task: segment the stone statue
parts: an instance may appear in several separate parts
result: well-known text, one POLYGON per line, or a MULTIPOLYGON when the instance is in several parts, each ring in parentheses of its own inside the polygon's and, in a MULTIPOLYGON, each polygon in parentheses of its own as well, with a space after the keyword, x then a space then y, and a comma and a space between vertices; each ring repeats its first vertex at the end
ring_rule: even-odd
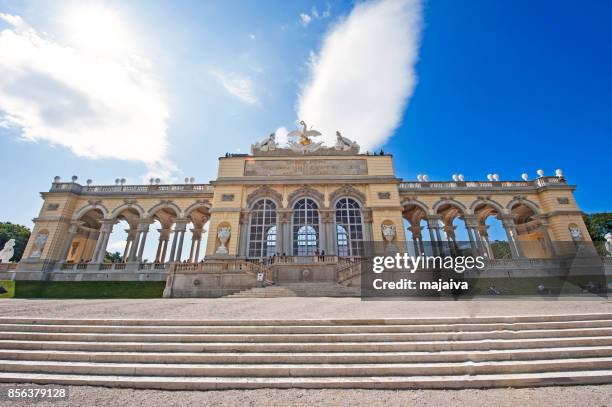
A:
POLYGON ((395 226, 391 224, 391 225, 382 224, 382 231, 384 239, 388 242, 390 242, 395 238, 396 234, 396 230, 395 226))
POLYGON ((355 142, 341 135, 340 131, 336 131, 336 136, 337 138, 336 143, 334 147, 336 150, 342 150, 347 151, 352 149, 355 148, 359 149, 359 145, 355 142))
POLYGON ((305 146, 309 145, 313 142, 309 137, 318 137, 322 135, 321 133, 315 130, 308 129, 306 123, 302 120, 298 123, 304 127, 300 131, 300 129, 290 132, 287 136, 288 138, 293 137, 300 137, 299 144, 305 146))
POLYGON ((13 256, 14 254, 14 248, 15 244, 16 244, 14 239, 10 239, 5 243, 4 247, 0 253, 0 262, 3 263, 8 263, 13 256))
POLYGON ((578 227, 570 227, 570 234, 573 240, 577 241, 582 240, 582 233, 578 227))
POLYGON ((319 149, 323 143, 321 142, 316 142, 316 143, 311 140, 312 137, 318 137, 322 135, 321 133, 315 130, 308 129, 306 124, 303 120, 298 123, 302 126, 302 129, 299 129, 289 132, 287 136, 289 138, 297 137, 300 139, 297 141, 289 141, 288 144, 289 147, 292 151, 300 153, 313 152, 319 149))
POLYGON ((48 238, 48 234, 44 233, 38 235, 34 241, 34 243, 32 251, 30 255, 30 257, 36 258, 41 257, 44 247, 48 238))
POLYGON ((275 138, 275 133, 272 133, 267 137, 263 140, 259 142, 256 142, 252 147, 253 150, 257 149, 261 151, 272 151, 276 149, 278 145, 275 138))
POLYGON ((612 233, 608 233, 604 236, 606 240, 605 247, 608 253, 608 257, 612 257, 612 233))
POLYGON ((229 239, 231 235, 231 229, 228 225, 228 227, 221 227, 218 232, 217 236, 221 243, 216 252, 218 254, 228 254, 228 250, 226 246, 226 244, 229 239))
POLYGON ((382 224, 382 233, 385 241, 384 246, 384 251, 386 255, 390 255, 398 252, 398 249, 393 242, 396 236, 396 229, 395 225, 391 224, 387 225, 388 224, 382 224))

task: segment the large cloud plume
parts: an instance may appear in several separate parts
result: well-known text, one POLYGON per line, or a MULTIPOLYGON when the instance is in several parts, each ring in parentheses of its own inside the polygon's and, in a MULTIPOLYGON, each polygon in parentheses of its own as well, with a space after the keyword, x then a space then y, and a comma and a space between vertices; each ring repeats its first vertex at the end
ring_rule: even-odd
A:
POLYGON ((342 134, 359 142, 364 149, 372 149, 384 143, 400 123, 403 110, 414 89, 416 79, 414 68, 417 61, 422 21, 422 6, 419 0, 382 0, 357 4, 347 17, 336 24, 326 36, 319 54, 312 56, 309 81, 302 90, 297 106, 298 117, 324 133, 325 141, 332 144, 336 130, 340 130, 342 134))
POLYGON ((78 156, 93 158, 111 158, 144 162, 153 174, 167 176, 176 169, 167 158, 167 124, 169 113, 159 85, 151 73, 149 63, 144 58, 133 56, 126 58, 97 57, 73 47, 62 45, 31 28, 18 16, 0 14, 0 22, 8 23, 8 27, 0 32, 0 125, 18 129, 23 138, 30 141, 44 141, 69 148, 78 156))

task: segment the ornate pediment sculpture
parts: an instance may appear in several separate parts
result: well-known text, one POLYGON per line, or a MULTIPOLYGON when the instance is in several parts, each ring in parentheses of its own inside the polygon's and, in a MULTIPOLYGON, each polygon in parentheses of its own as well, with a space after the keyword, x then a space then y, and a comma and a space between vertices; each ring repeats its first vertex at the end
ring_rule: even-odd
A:
POLYGON ((336 137, 337 137, 335 146, 334 147, 336 150, 349 151, 356 149, 358 152, 359 150, 359 144, 341 135, 340 131, 336 131, 336 137))

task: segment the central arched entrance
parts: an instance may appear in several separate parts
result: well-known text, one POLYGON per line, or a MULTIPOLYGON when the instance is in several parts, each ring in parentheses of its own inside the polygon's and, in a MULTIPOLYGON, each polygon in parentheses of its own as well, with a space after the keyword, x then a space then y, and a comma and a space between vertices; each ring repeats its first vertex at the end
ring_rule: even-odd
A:
POLYGON ((304 197, 295 202, 293 208, 293 255, 302 256, 307 256, 314 255, 319 246, 319 241, 320 221, 318 204, 312 199, 308 197, 304 197))

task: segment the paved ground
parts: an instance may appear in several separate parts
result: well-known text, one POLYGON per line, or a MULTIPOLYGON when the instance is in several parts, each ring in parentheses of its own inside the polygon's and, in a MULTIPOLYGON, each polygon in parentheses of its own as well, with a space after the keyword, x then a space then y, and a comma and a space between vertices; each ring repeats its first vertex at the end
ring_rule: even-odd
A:
MULTIPOLYGON (((351 298, 271 298, 267 299, 208 299, 94 300, 0 300, 0 316, 13 317, 21 316, 36 317, 97 318, 174 318, 178 319, 217 318, 355 318, 473 316, 552 314, 612 313, 612 302, 600 300, 548 301, 444 301, 372 301, 366 302, 351 298)), ((342 406, 487 406, 612 406, 612 385, 591 386, 552 387, 532 389, 503 389, 450 391, 430 390, 413 391, 345 390, 284 390, 210 391, 206 392, 135 390, 92 387, 70 387, 70 400, 66 402, 37 403, 36 406, 200 406, 204 405, 227 406, 310 406, 319 405, 342 406)), ((0 398, 0 406, 33 405, 29 402, 9 402, 0 398)), ((3 394, 9 385, 0 384, 3 394)))
POLYGON ((48 300, 0 299, 0 316, 9 317, 25 316, 34 317, 99 318, 171 318, 176 319, 221 318, 257 318, 262 319, 277 318, 381 318, 465 316, 532 315, 596 313, 612 312, 612 301, 600 300, 538 300, 534 301, 518 300, 439 301, 362 301, 356 298, 294 298, 242 299, 158 299, 136 300, 48 300))
MULTIPOLYGON (((90 387, 69 387, 70 397, 67 401, 33 403, 24 401, 16 401, 10 402, 0 399, 0 406, 48 406, 52 407, 71 406, 144 406, 148 407, 161 406, 165 407, 178 406, 307 406, 381 406, 457 407, 461 406, 480 407, 510 407, 527 406, 566 407, 571 406, 592 407, 612 406, 612 385, 593 386, 551 387, 532 389, 504 389, 443 391, 439 390, 422 390, 390 391, 368 390, 289 390, 199 391, 168 391, 113 389, 90 387)), ((0 390, 4 395, 8 386, 0 384, 0 390)))

